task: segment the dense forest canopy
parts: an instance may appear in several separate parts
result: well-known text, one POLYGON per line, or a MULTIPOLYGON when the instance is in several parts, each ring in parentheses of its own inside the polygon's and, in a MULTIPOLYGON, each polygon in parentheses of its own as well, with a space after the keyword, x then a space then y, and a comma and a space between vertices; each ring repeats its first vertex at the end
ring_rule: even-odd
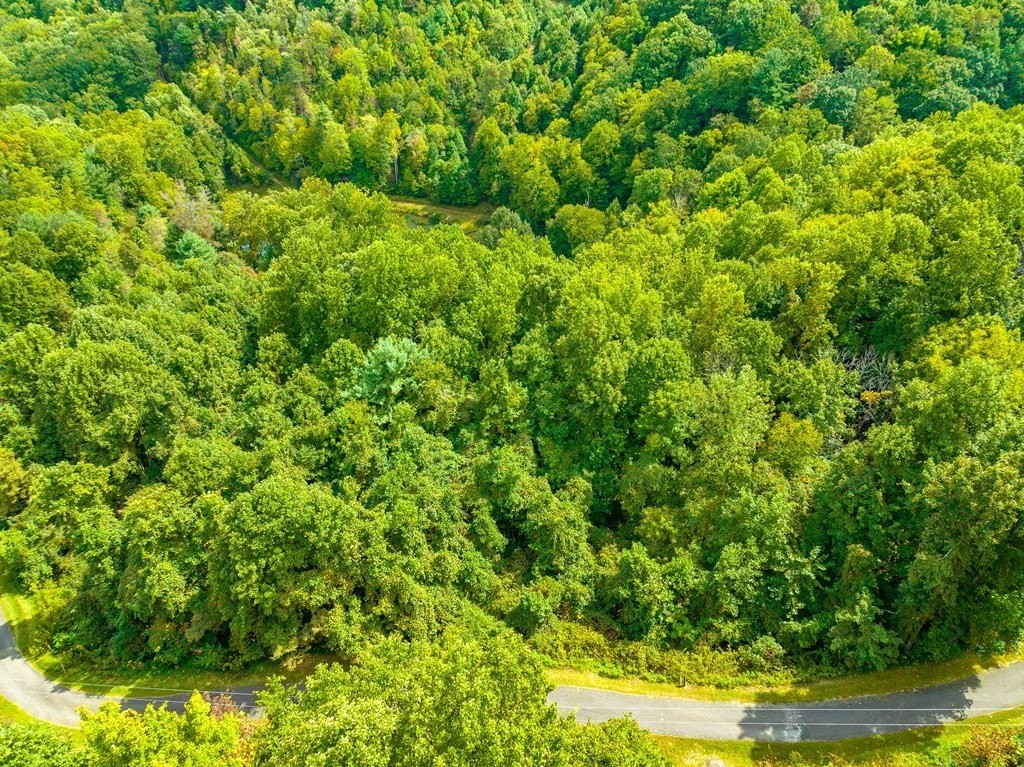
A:
POLYGON ((0 3, 0 547, 4 569, 45 606, 42 642, 59 652, 215 668, 314 648, 352 659, 389 636, 426 642, 453 630, 484 638, 508 625, 550 659, 619 665, 674 677, 697 657, 735 682, 785 666, 865 670, 1010 646, 1024 633, 1024 349, 1021 336, 1024 209, 1024 6, 1018 2, 713 0, 385 2, 15 1, 0 3), (409 228, 383 193, 500 206, 472 239, 456 227, 409 228))

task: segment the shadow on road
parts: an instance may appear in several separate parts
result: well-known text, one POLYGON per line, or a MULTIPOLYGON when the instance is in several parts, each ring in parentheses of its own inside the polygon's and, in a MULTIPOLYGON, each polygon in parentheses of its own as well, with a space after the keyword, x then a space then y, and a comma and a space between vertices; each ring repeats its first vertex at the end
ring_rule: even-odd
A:
MULTIPOLYGON (((965 679, 933 687, 887 695, 794 704, 754 704, 746 708, 740 727, 740 739, 758 741, 751 752, 754 759, 778 758, 793 750, 794 744, 868 738, 912 730, 920 735, 919 747, 925 748, 939 735, 936 726, 966 719, 973 703, 972 693, 980 685, 980 679, 975 675, 965 679)), ((836 751, 846 751, 851 744, 846 743, 836 751)))
MULTIPOLYGON (((256 696, 261 687, 251 686, 218 691, 196 691, 219 711, 238 710, 248 714, 257 714, 258 709, 256 696)), ((149 706, 156 708, 163 706, 176 713, 182 713, 193 693, 173 693, 160 695, 158 691, 142 690, 137 694, 131 694, 121 699, 122 709, 143 712, 149 706)))

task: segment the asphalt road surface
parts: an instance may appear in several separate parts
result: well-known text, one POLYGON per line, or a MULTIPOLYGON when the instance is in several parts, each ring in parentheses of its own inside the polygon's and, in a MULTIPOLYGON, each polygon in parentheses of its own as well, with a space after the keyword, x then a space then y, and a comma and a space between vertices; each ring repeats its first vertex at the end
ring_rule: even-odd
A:
POLYGON ((49 681, 24 659, 17 648, 12 631, 1 608, 0 611, 0 694, 34 717, 60 726, 76 726, 79 720, 78 707, 84 707, 93 710, 97 709, 104 699, 100 696, 90 695, 69 690, 49 681))
POLYGON ((950 723, 1024 705, 1024 661, 989 670, 955 682, 891 694, 792 704, 756 704, 698 701, 629 694, 575 687, 557 687, 548 697, 564 713, 574 712, 579 720, 599 722, 629 713, 643 727, 655 733, 690 738, 774 742, 830 741, 898 732, 916 728, 950 723))
MULTIPOLYGON (((171 710, 181 711, 193 692, 185 689, 140 689, 141 694, 123 698, 111 698, 102 694, 102 689, 97 687, 94 692, 87 693, 69 689, 48 680, 23 657, 17 648, 14 637, 5 615, 0 608, 0 694, 37 719, 57 725, 68 727, 78 726, 80 719, 78 709, 83 707, 91 711, 97 710, 104 701, 117 700, 125 708, 141 711, 150 705, 167 705, 171 710)), ((224 691, 235 705, 247 711, 255 711, 255 687, 245 687, 224 691)), ((220 696, 218 691, 210 694, 215 698, 220 696)))
MULTIPOLYGON (((831 741, 889 733, 952 722, 1024 705, 1024 661, 992 669, 956 682, 899 693, 798 704, 754 704, 700 701, 629 694, 586 688, 562 686, 552 691, 549 698, 563 714, 574 713, 579 720, 599 722, 629 714, 643 727, 655 733, 692 738, 773 742, 831 741)), ((0 694, 34 717, 61 726, 77 726, 80 706, 93 711, 108 697, 69 690, 48 680, 20 655, 7 620, 0 609, 0 694)), ((120 699, 124 707, 139 710, 155 703, 180 711, 190 692, 182 690, 155 689, 142 696, 120 699)), ((255 709, 254 688, 239 688, 226 691, 233 702, 245 710, 255 709)))

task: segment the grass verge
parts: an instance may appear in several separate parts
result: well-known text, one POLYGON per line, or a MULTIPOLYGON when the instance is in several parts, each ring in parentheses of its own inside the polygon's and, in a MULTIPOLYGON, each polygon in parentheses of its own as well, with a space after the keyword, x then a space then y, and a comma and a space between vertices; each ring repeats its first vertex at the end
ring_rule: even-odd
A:
POLYGON ((660 736, 654 737, 674 765, 703 765, 707 757, 718 757, 731 767, 750 767, 764 761, 815 764, 844 763, 854 765, 893 763, 904 763, 957 745, 968 738, 973 727, 1024 726, 1024 707, 970 719, 963 723, 923 728, 900 733, 830 742, 810 742, 793 744, 763 743, 748 741, 713 741, 660 736))
POLYGON ((0 697, 0 722, 20 724, 39 724, 39 722, 20 708, 9 701, 6 698, 0 697))
POLYGON ((552 668, 547 671, 547 678, 554 684, 595 688, 627 693, 700 700, 772 703, 804 702, 890 693, 950 682, 969 677, 980 672, 1024 659, 1024 649, 1002 655, 986 656, 970 654, 948 662, 922 664, 877 672, 822 679, 804 683, 797 682, 769 687, 742 687, 725 690, 712 687, 692 686, 681 687, 670 683, 652 682, 634 678, 608 678, 594 672, 568 668, 552 668))
POLYGON ((0 579, 0 604, 6 616, 19 649, 21 650, 32 646, 36 625, 34 604, 28 596, 18 592, 10 576, 4 574, 0 579))
MULTIPOLYGON (((140 697, 157 699, 198 690, 209 691, 258 686, 270 677, 279 676, 290 682, 307 677, 320 663, 332 661, 332 657, 310 654, 296 655, 280 662, 267 661, 238 670, 212 670, 187 667, 164 668, 141 664, 123 664, 115 666, 78 664, 69 669, 62 658, 51 652, 38 648, 34 640, 38 630, 37 613, 31 596, 18 591, 9 577, 0 577, 0 604, 8 620, 20 651, 46 677, 69 688, 103 695, 140 697)), ((12 706, 0 697, 0 717, 8 714, 3 705, 12 706)), ((15 717, 13 711, 8 718, 15 717)))
MULTIPOLYGON (((29 596, 18 592, 9 578, 0 578, 0 602, 19 645, 31 662, 48 677, 71 688, 120 696, 158 697, 175 692, 258 685, 271 676, 282 676, 293 681, 303 678, 318 665, 335 659, 322 655, 298 655, 281 662, 267 662, 238 671, 209 670, 184 667, 164 668, 146 666, 92 667, 77 665, 70 671, 54 653, 33 650, 37 627, 35 604, 29 596)), ((741 741, 714 741, 654 736, 675 765, 702 765, 706 756, 718 756, 732 767, 749 767, 763 760, 784 761, 801 760, 810 764, 827 764, 833 757, 855 764, 887 760, 953 745, 967 737, 971 726, 998 726, 1024 724, 1024 707, 969 720, 965 724, 920 729, 903 733, 829 743, 769 744, 741 741)), ((632 693, 707 700, 735 700, 751 702, 792 702, 890 692, 950 681, 1021 658, 1019 654, 984 658, 969 656, 950 662, 765 689, 724 690, 647 682, 635 679, 609 679, 590 672, 559 668, 547 670, 548 680, 555 684, 567 684, 632 693)), ((0 719, 31 724, 35 719, 0 697, 0 719)))

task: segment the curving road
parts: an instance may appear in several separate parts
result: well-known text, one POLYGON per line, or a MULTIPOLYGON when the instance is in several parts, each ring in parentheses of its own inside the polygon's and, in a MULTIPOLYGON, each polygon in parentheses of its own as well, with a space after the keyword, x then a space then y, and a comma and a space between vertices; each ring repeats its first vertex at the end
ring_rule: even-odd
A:
MULTIPOLYGON (((956 682, 899 693, 798 704, 754 704, 700 701, 628 694, 579 687, 559 686, 548 697, 563 714, 575 714, 579 720, 599 722, 629 714, 643 727, 655 733, 691 738, 777 742, 828 741, 890 733, 951 722, 1024 705, 1024 661, 983 672, 956 682)), ((0 693, 34 717, 61 726, 77 726, 80 706, 93 711, 108 698, 67 689, 46 679, 19 653, 10 627, 0 608, 0 693)), ((180 710, 189 693, 182 690, 154 690, 154 697, 120 698, 123 707, 140 710, 154 703, 180 710)), ((255 688, 237 688, 228 692, 234 703, 247 710, 253 709, 255 688)))
MULTIPOLYGON (((47 679, 21 655, 6 617, 0 607, 0 695, 9 700, 34 718, 59 726, 74 727, 80 723, 79 708, 83 707, 91 711, 97 710, 104 701, 118 700, 124 708, 142 711, 148 706, 167 704, 170 709, 181 711, 191 694, 190 690, 151 689, 152 696, 136 696, 117 698, 71 690, 47 679)), ((245 710, 254 710, 255 687, 228 689, 227 694, 234 704, 245 710)))
POLYGON ((103 701, 103 697, 72 691, 50 682, 22 657, 18 650, 10 625, 0 607, 0 694, 34 717, 60 726, 75 726, 79 723, 78 707, 84 707, 95 711, 103 701))

